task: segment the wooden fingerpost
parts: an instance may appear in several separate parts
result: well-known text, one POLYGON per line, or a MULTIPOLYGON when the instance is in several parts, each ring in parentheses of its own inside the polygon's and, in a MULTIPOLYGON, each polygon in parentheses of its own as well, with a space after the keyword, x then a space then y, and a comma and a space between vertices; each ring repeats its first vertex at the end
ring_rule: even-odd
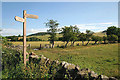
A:
POLYGON ((26 67, 26 60, 27 62, 26 56, 27 52, 26 51, 26 46, 27 48, 26 43, 26 18, 30 18, 37 19, 39 17, 37 15, 27 14, 25 9, 23 12, 23 18, 16 16, 15 15, 15 20, 21 22, 23 22, 23 48, 24 60, 24 64, 26 67))
POLYGON ((24 10, 23 13, 23 20, 24 18, 23 27, 23 48, 24 60, 24 64, 26 67, 26 10, 24 10))

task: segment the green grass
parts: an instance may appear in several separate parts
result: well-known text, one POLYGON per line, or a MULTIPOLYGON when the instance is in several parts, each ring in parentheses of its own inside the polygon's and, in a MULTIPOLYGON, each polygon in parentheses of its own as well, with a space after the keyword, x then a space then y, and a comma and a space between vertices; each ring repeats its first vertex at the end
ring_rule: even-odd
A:
MULTIPOLYGON (((65 49, 61 48, 47 49, 37 50, 39 51, 35 51, 32 49, 27 51, 31 52, 35 52, 38 55, 42 54, 47 57, 53 60, 58 59, 56 60, 62 61, 66 61, 70 63, 72 63, 76 65, 79 65, 81 69, 82 68, 88 68, 94 71, 98 74, 102 74, 110 77, 111 76, 118 77, 118 64, 119 66, 118 59, 118 44, 102 44, 98 45, 93 45, 83 46, 79 46, 64 48, 65 49)), ((27 43, 31 43, 33 47, 38 47, 40 42, 29 42, 27 43)), ((56 42, 56 44, 65 44, 62 42, 56 42)), ((17 45, 22 43, 19 42, 15 42, 17 43, 13 43, 17 45)), ((41 42, 42 45, 42 43, 46 44, 44 43, 50 43, 48 42, 41 42)), ((82 42, 78 42, 76 43, 80 43, 82 42)))

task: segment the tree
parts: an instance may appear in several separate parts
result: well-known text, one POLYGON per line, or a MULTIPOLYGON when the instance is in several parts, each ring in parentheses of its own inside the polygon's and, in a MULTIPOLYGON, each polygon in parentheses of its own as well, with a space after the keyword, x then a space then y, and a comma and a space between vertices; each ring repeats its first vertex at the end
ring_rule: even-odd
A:
POLYGON ((103 36, 104 45, 106 43, 107 39, 107 37, 105 36, 103 36))
POLYGON ((84 41, 86 41, 86 34, 82 33, 78 36, 78 37, 81 42, 82 40, 82 45, 84 45, 84 41))
POLYGON ((91 30, 86 30, 86 40, 88 40, 87 44, 85 45, 88 45, 91 37, 92 36, 94 32, 90 31, 91 30))
POLYGON ((21 37, 20 33, 18 36, 19 37, 21 37))
POLYGON ((115 43, 115 41, 118 41, 118 36, 113 34, 109 35, 108 36, 108 41, 111 43, 115 43))
POLYGON ((109 42, 115 42, 115 41, 118 38, 118 42, 120 42, 120 38, 119 38, 120 37, 120 28, 118 28, 114 26, 108 27, 108 29, 107 29, 107 35, 109 37, 108 39, 109 40, 109 42), (111 36, 113 39, 110 39, 111 36), (117 35, 115 36, 115 35, 117 35), (116 37, 116 36, 118 36, 116 37))
POLYGON ((57 28, 58 28, 59 23, 55 20, 56 21, 52 20, 50 20, 46 23, 46 27, 47 25, 50 29, 46 31, 48 31, 50 35, 49 40, 52 45, 52 48, 54 48, 54 41, 57 39, 56 34, 58 30, 57 28))
POLYGON ((61 33, 63 34, 62 41, 66 42, 65 46, 66 48, 69 42, 72 38, 73 33, 72 32, 72 27, 70 26, 71 27, 64 26, 64 28, 62 28, 62 32, 61 33))
POLYGON ((80 34, 79 28, 76 26, 70 26, 72 29, 72 36, 70 40, 71 42, 71 46, 74 46, 75 41, 79 40, 78 39, 78 35, 80 34))
POLYGON ((118 31, 117 27, 113 26, 109 27, 108 27, 107 31, 107 35, 111 35, 112 34, 117 35, 117 31, 118 31))
POLYGON ((100 45, 103 40, 103 37, 99 37, 99 43, 100 45))
POLYGON ((117 32, 119 33, 117 33, 118 37, 118 41, 120 44, 120 29, 119 27, 117 32))
POLYGON ((6 36, 7 39, 11 39, 11 41, 18 41, 18 37, 14 35, 12 36, 6 36))
POLYGON ((99 40, 100 42, 100 37, 98 36, 92 36, 92 40, 96 42, 93 44, 96 44, 99 40))

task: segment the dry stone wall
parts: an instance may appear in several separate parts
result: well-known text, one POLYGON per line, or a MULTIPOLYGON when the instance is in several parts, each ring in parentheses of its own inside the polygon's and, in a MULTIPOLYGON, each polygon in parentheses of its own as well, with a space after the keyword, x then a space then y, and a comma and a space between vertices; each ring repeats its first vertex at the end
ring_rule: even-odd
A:
POLYGON ((29 61, 32 61, 33 59, 33 63, 35 58, 37 61, 38 57, 40 60, 39 61, 44 63, 46 65, 52 64, 56 64, 60 66, 61 66, 61 68, 57 70, 57 74, 60 74, 56 76, 55 79, 55 80, 59 79, 63 79, 61 78, 65 76, 65 75, 69 76, 69 79, 72 80, 70 79, 75 80, 119 80, 113 77, 108 77, 104 75, 99 75, 93 71, 87 68, 85 69, 80 69, 80 67, 70 63, 63 61, 64 62, 60 62, 57 60, 51 61, 50 59, 45 57, 44 55, 40 55, 39 57, 32 52, 29 57, 29 61))

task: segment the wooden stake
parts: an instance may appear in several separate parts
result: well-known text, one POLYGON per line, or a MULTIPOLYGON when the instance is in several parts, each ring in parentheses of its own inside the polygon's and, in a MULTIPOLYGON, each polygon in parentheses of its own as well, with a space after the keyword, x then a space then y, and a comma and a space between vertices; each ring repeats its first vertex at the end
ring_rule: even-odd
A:
POLYGON ((24 18, 23 27, 23 48, 24 60, 24 64, 26 67, 26 10, 24 10, 23 13, 23 20, 24 18))

